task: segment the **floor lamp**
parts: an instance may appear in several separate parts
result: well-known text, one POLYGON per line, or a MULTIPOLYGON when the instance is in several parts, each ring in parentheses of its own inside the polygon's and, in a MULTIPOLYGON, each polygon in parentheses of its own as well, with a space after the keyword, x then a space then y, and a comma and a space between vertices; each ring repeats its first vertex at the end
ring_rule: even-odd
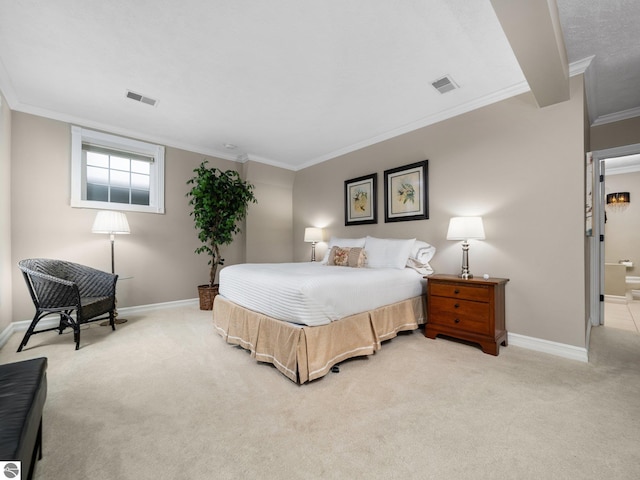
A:
MULTIPOLYGON (((130 234, 130 228, 125 213, 114 211, 99 211, 96 216, 92 229, 93 233, 110 234, 111 252, 111 273, 115 275, 114 249, 115 239, 115 234, 130 234)), ((124 323, 128 320, 117 318, 117 310, 115 311, 116 316, 115 323, 119 324, 124 323)), ((108 322, 104 322, 100 325, 108 325, 108 322)))

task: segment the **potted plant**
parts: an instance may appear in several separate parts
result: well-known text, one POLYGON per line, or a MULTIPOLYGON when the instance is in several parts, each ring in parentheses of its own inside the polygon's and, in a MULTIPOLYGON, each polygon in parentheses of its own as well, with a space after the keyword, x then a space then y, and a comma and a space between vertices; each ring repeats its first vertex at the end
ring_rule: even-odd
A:
POLYGON ((214 167, 209 168, 205 159, 198 168, 194 169, 195 176, 186 182, 193 187, 187 194, 189 198, 189 205, 193 207, 190 215, 194 217, 195 227, 198 231, 198 238, 203 244, 194 251, 198 254, 205 253, 209 256, 210 271, 208 284, 198 286, 200 301, 200 310, 212 310, 213 300, 218 292, 218 286, 215 282, 218 267, 224 265, 224 260, 220 255, 220 247, 231 243, 235 234, 241 231, 239 224, 246 217, 249 202, 257 203, 253 191, 254 186, 242 179, 237 171, 233 170, 223 171, 214 167))

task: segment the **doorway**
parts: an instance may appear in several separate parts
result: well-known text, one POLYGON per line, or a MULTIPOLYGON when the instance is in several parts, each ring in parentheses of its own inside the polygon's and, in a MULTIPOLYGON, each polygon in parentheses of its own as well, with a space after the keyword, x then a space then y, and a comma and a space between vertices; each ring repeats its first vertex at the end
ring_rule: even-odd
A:
POLYGON ((640 333, 640 144, 592 152, 594 177, 593 202, 593 235, 590 240, 591 278, 590 277, 591 291, 590 326, 603 325, 627 330, 631 333, 640 333), (625 192, 631 202, 614 202, 619 196, 613 194, 625 192))

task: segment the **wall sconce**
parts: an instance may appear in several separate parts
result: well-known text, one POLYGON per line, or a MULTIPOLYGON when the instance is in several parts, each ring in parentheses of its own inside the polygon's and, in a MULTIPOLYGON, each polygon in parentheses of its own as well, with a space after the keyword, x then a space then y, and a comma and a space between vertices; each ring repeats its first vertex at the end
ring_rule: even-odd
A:
POLYGON ((323 241, 323 232, 321 228, 308 227, 305 228, 304 241, 312 243, 312 247, 311 262, 316 262, 315 253, 315 247, 316 243, 323 241))
POLYGON ((630 202, 630 192, 617 192, 615 193, 607 194, 606 199, 606 204, 614 206, 627 206, 630 202))
POLYGON ((485 239, 485 235, 483 225, 482 217, 452 217, 450 221, 446 239, 451 240, 463 240, 462 247, 463 252, 461 273, 458 277, 465 279, 473 278, 473 276, 469 271, 468 253, 469 247, 468 239, 485 239))

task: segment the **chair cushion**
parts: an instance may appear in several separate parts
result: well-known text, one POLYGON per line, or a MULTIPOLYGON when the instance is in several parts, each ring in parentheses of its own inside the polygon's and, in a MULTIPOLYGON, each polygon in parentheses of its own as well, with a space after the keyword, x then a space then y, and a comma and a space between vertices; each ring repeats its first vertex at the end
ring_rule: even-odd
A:
POLYGON ((0 426, 0 460, 21 460, 23 472, 28 470, 34 450, 47 391, 46 371, 47 367, 47 358, 43 357, 14 363, 0 365, 0 426))
POLYGON ((107 313, 113 306, 113 297, 81 297, 82 315, 81 323, 99 315, 107 313))

